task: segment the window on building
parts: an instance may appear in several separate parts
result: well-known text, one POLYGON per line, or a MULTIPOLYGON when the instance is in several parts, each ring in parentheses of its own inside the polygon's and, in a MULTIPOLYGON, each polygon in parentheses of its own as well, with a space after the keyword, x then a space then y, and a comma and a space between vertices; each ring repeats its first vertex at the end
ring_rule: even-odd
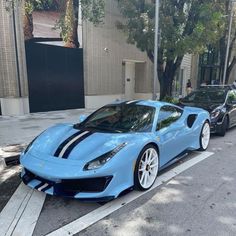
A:
POLYGON ((221 74, 219 62, 219 51, 216 49, 209 46, 207 51, 200 56, 199 63, 199 85, 203 84, 212 85, 216 84, 220 84, 220 76, 221 74))

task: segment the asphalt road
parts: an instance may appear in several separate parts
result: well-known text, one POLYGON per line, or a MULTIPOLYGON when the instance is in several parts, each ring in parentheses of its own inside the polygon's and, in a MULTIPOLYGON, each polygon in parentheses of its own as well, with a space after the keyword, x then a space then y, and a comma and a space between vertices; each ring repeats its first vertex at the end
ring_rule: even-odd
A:
MULTIPOLYGON (((225 137, 212 136, 210 145, 207 151, 214 152, 214 154, 183 172, 177 175, 172 179, 140 197, 87 228, 76 235, 83 236, 109 235, 113 236, 134 235, 140 236, 149 235, 159 235, 163 236, 174 235, 213 235, 217 236, 228 235, 236 236, 236 132, 236 128, 229 131, 225 137)), ((38 236, 45 235, 89 213, 93 218, 93 213, 102 206, 97 203, 82 203, 76 200, 47 196, 34 229, 33 235, 38 236)), ((14 167, 4 170, 0 175, 0 211, 3 209, 20 182, 17 176, 20 167, 14 167)), ((133 193, 127 193, 128 197, 133 193)))
POLYGON ((80 236, 91 236, 110 235, 114 236, 123 235, 138 235, 136 236, 153 235, 163 236, 172 235, 189 235, 193 236, 202 235, 209 235, 220 236, 224 235, 231 236, 236 236, 236 129, 231 129, 224 138, 216 136, 212 136, 209 150, 214 152, 214 155, 194 166, 165 184, 117 211, 78 234, 80 236))

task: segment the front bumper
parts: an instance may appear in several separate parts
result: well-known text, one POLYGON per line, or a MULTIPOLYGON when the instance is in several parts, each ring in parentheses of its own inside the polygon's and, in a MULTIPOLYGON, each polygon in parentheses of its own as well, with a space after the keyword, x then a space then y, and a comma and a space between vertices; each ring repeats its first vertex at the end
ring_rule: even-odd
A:
POLYGON ((211 122, 210 129, 211 133, 219 133, 221 131, 222 127, 222 122, 211 122))
MULTIPOLYGON (((97 193, 105 191, 105 190, 111 181, 112 180, 112 176, 108 176, 95 178, 73 179, 58 180, 57 182, 51 181, 35 175, 35 174, 24 168, 22 171, 21 176, 23 183, 33 188, 51 195, 70 197, 75 198, 78 193, 82 192, 93 193, 97 193)), ((108 199, 110 200, 114 198, 114 196, 109 196, 105 198, 102 199, 108 199)))
POLYGON ((21 165, 24 167, 21 174, 22 181, 28 186, 32 188, 46 193, 46 194, 59 196, 70 197, 88 201, 107 201, 117 197, 123 190, 130 188, 133 184, 132 162, 121 162, 117 160, 115 164, 110 162, 103 168, 90 171, 83 171, 83 167, 84 165, 79 162, 70 160, 57 158, 40 153, 35 153, 31 152, 21 156, 20 161, 21 165))

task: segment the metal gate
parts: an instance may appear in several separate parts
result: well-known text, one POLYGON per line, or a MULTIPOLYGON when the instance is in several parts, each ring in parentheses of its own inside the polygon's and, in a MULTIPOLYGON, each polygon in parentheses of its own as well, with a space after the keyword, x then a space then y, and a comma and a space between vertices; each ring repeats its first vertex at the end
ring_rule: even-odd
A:
POLYGON ((83 50, 81 49, 68 48, 60 46, 45 44, 49 41, 55 41, 51 39, 34 39, 26 42, 26 57, 28 78, 29 90, 29 98, 30 112, 37 112, 61 110, 69 109, 84 108, 84 89, 83 66, 83 50))

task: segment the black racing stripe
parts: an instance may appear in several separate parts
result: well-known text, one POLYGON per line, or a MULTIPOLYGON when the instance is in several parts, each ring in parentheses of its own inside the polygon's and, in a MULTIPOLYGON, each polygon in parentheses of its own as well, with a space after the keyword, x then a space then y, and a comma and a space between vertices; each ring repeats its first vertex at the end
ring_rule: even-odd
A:
POLYGON ((42 182, 40 183, 33 188, 36 189, 37 189, 41 187, 46 183, 44 182, 42 182))
POLYGON ((44 192, 51 188, 53 185, 49 184, 49 185, 42 189, 41 191, 44 192))
POLYGON ((87 133, 78 139, 69 146, 63 155, 62 158, 67 159, 69 155, 76 146, 85 139, 93 134, 95 132, 89 132, 87 133))
POLYGON ((61 143, 57 149, 54 155, 54 156, 58 157, 64 146, 74 138, 84 132, 85 131, 80 130, 82 131, 79 131, 74 134, 61 143))

